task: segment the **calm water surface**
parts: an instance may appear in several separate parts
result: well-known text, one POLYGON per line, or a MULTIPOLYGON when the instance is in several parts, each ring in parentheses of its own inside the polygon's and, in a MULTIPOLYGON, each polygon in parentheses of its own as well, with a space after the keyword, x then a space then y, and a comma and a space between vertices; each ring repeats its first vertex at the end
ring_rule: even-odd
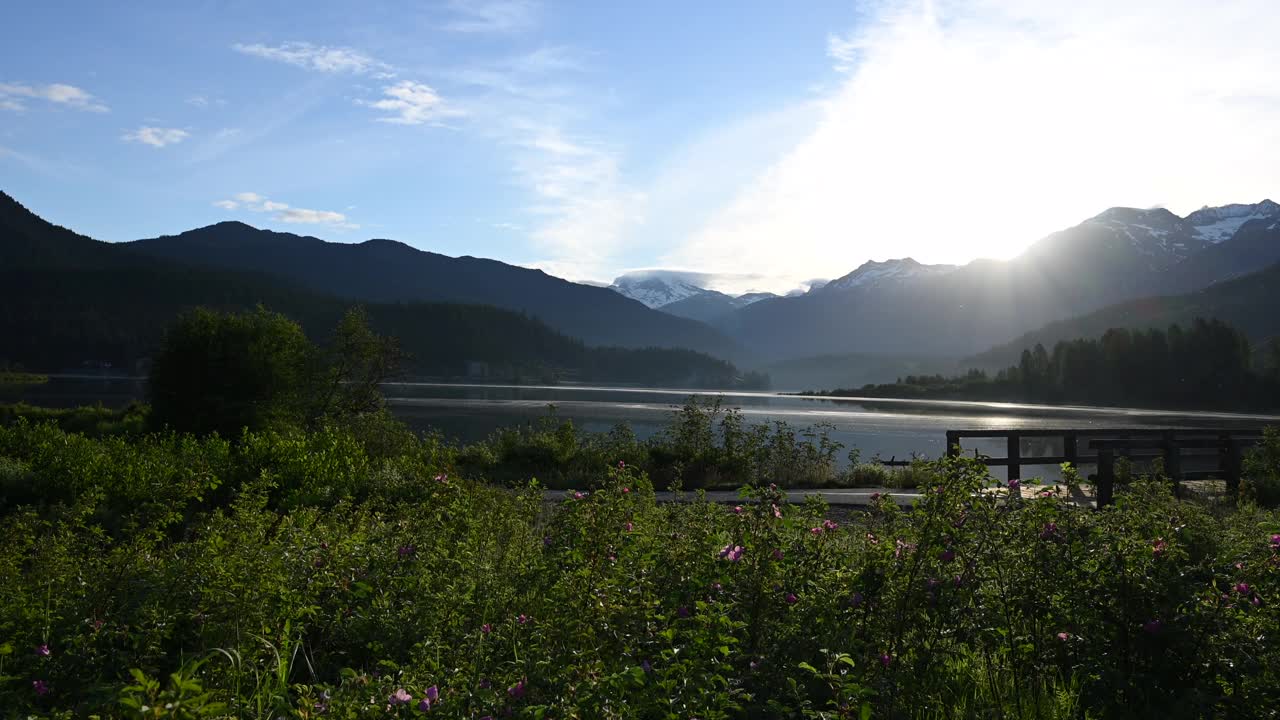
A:
MULTIPOLYGON (((579 428, 604 432, 623 422, 644 438, 662 429, 689 396, 721 397, 725 406, 739 409, 748 422, 784 421, 800 428, 825 423, 830 425, 830 437, 848 448, 858 447, 864 457, 937 457, 945 448, 945 432, 951 429, 1106 428, 1251 428, 1280 422, 1279 416, 1070 406, 1056 407, 1023 404, 847 398, 806 398, 762 392, 714 392, 593 386, 518 386, 478 384, 394 383, 384 387, 394 413, 417 431, 437 430, 461 442, 482 439, 498 427, 537 421, 550 415, 572 420, 579 428)), ((144 382, 134 379, 109 379, 59 376, 51 379, 49 385, 24 390, 21 397, 31 402, 65 405, 96 401, 116 407, 145 394, 144 382)), ((966 446, 996 456, 1004 455, 1003 445, 970 440, 966 446)), ((1028 446, 1023 453, 1040 449, 1028 446)))

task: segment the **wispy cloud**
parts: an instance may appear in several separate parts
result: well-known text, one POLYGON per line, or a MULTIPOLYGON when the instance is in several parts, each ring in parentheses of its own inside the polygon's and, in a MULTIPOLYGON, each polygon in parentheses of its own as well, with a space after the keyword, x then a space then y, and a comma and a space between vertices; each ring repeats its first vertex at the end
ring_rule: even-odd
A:
POLYGON ((390 77, 393 73, 391 66, 353 48, 317 45, 307 42, 287 42, 273 46, 258 43, 252 44, 233 44, 232 49, 244 54, 284 63, 309 70, 324 73, 365 75, 370 74, 382 77, 390 77))
POLYGON ((687 235, 688 241, 663 261, 682 267, 709 267, 735 272, 781 272, 797 278, 848 271, 867 259, 910 256, 925 262, 964 262, 976 256, 1009 257, 1042 236, 1117 204, 1142 207, 1162 202, 1179 213, 1207 204, 1255 200, 1260 188, 1280 188, 1280 165, 1240 162, 1240 158, 1280 156, 1280 49, 1280 19, 1271 0, 1246 0, 1208 5, 1196 0, 1120 3, 1104 0, 936 0, 889 1, 851 33, 831 36, 825 49, 843 76, 817 103, 818 122, 780 158, 687 235))
POLYGON ((486 33, 507 34, 525 31, 533 27, 536 21, 537 4, 529 0, 450 0, 449 7, 455 17, 444 25, 446 30, 462 33, 486 33))
POLYGON ((129 142, 136 142, 160 148, 181 142, 190 136, 186 130, 175 128, 166 128, 143 126, 132 132, 125 134, 122 139, 129 142))
POLYGON ((384 98, 376 101, 358 101, 358 103, 387 113, 378 121, 396 124, 413 125, 432 123, 439 123, 443 118, 461 116, 464 112, 447 104, 433 88, 422 83, 406 80, 383 88, 384 98))
POLYGON ((20 83, 0 83, 0 108, 13 111, 26 110, 26 100, 40 100, 78 110, 93 112, 106 112, 110 109, 91 94, 75 86, 58 83, 46 85, 31 85, 20 83))
POLYGON ((258 213, 269 213, 273 219, 283 223, 321 225, 340 230, 358 229, 360 226, 349 221, 343 213, 294 207, 286 203, 271 200, 260 194, 252 192, 237 193, 233 198, 215 201, 212 205, 232 212, 241 208, 258 213))

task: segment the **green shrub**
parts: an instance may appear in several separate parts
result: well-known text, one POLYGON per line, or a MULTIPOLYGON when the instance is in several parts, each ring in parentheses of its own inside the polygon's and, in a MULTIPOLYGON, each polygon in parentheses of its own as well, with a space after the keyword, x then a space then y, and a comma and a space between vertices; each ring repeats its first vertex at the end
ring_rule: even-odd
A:
POLYGON ((1241 496, 1263 507, 1270 508, 1280 507, 1280 428, 1266 428, 1262 444, 1247 455, 1244 466, 1244 475, 1241 486, 1241 496))

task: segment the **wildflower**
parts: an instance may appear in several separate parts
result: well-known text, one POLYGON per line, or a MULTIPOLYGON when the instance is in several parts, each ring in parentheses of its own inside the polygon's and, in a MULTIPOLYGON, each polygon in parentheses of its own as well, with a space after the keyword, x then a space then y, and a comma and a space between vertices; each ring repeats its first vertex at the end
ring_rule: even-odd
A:
POLYGON ((490 689, 492 686, 492 682, 487 678, 482 678, 479 683, 479 687, 482 689, 490 689))
POLYGON ((877 537, 869 531, 866 535, 866 539, 870 544, 875 545, 879 542, 877 537))
POLYGON ((530 619, 529 617, 523 614, 519 614, 516 619, 519 624, 523 625, 528 623, 530 619))
POLYGON ((607 559, 611 562, 615 562, 617 561, 617 557, 615 553, 610 553, 607 555, 607 559))
POLYGON ((1153 543, 1152 549, 1153 557, 1160 558, 1168 546, 1167 542, 1162 539, 1156 539, 1153 543))
POLYGON ((526 693, 526 684, 524 678, 512 686, 508 688, 507 692, 510 697, 514 699, 520 699, 524 697, 526 693))
POLYGON ((959 588, 963 586, 964 582, 962 576, 958 574, 953 577, 953 583, 954 587, 959 588))
POLYGON ((732 562, 736 562, 740 560, 745 550, 744 546, 736 545, 726 545, 719 553, 720 558, 728 560, 732 562))
POLYGON ((1039 536, 1043 540, 1048 540, 1054 538, 1057 534, 1057 527, 1055 522, 1049 522, 1043 526, 1039 536))
POLYGON ((690 615, 690 611, 687 606, 679 606, 676 611, 676 615, 680 618, 688 618, 690 615))
POLYGON ((1143 624, 1143 630, 1149 634, 1156 634, 1162 629, 1162 623, 1156 619, 1152 619, 1143 624))
POLYGON ((710 589, 714 592, 719 592, 723 589, 721 583, 717 582, 711 582, 710 589))
POLYGON ((736 514, 741 514, 743 511, 743 507, 739 505, 733 508, 733 512, 736 514))
POLYGON ((781 511, 776 504, 772 504, 771 506, 774 517, 780 520, 783 516, 781 511))
POLYGON ((839 528, 839 524, 829 519, 823 520, 823 528, 828 531, 833 531, 839 528))
POLYGON ((864 597, 861 592, 855 591, 852 595, 850 599, 850 605, 853 607, 859 607, 864 603, 864 597))
POLYGON ((486 635, 492 633, 492 624, 486 623, 481 625, 481 632, 486 635))
POLYGON ((782 561, 784 558, 784 552, 780 549, 774 549, 772 552, 772 556, 774 560, 778 561, 782 561))
POLYGON ((951 549, 945 549, 939 554, 939 558, 942 562, 947 563, 954 561, 955 557, 955 552, 951 549))
POLYGON ((1270 547, 1274 550, 1280 551, 1280 534, 1274 534, 1270 536, 1270 542, 1269 540, 1270 547))
POLYGON ((647 674, 652 673, 652 667, 648 659, 642 660, 641 666, 642 670, 647 674))
POLYGON ((632 532, 634 527, 632 522, 630 521, 629 521, 625 523, 624 527, 627 533, 628 532, 632 532))
POLYGON ((390 705, 395 706, 407 704, 412 701, 412 696, 407 691, 402 688, 395 691, 389 698, 388 701, 390 705))
POLYGON ((881 493, 878 492, 870 494, 869 498, 872 502, 878 501, 881 497, 881 493))
POLYGON ((894 554, 895 558, 900 558, 904 552, 910 552, 915 550, 915 545, 906 542, 898 538, 895 542, 895 550, 894 554))
POLYGON ((36 648, 35 652, 37 656, 44 657, 49 657, 51 654, 51 650, 47 644, 41 644, 36 648))
POLYGON ((49 689, 47 683, 43 680, 33 680, 32 685, 33 691, 39 696, 43 696, 49 693, 49 689))
POLYGON ((433 703, 438 701, 439 694, 437 686, 433 685, 426 689, 425 694, 425 698, 433 703))
POLYGON ((761 664, 759 660, 754 659, 749 662, 749 668, 753 671, 757 671, 761 664))
POLYGON ((1255 593, 1250 600, 1251 604, 1255 607, 1261 607, 1261 598, 1255 593))
POLYGON ((1058 640, 1065 642, 1069 640, 1071 636, 1068 632, 1058 632, 1057 635, 1058 640))
POLYGON ((823 527, 814 527, 810 529, 810 533, 814 535, 820 535, 823 531, 823 527))
POLYGON ((888 668, 892 661, 892 657, 887 653, 882 653, 879 657, 879 661, 883 667, 888 668))
POLYGON ((631 490, 629 487, 623 487, 622 489, 622 493, 625 494, 630 494, 631 490))
POLYGON ((442 484, 447 483, 448 479, 448 473, 442 473, 435 476, 435 481, 442 484))
POLYGON ((624 469, 626 467, 625 462, 626 461, 620 460, 619 460, 618 464, 618 468, 620 469, 624 469))
POLYGON ((793 593, 787 593, 784 599, 789 604, 793 605, 798 602, 797 596, 793 593))
POLYGON ((430 711, 432 706, 432 702, 427 698, 423 698, 419 703, 417 707, 418 711, 424 713, 430 711))
POLYGON ((1020 480, 1016 479, 1008 480, 1008 490, 1012 493, 1020 493, 1020 480))
POLYGON ((399 558, 403 559, 411 556, 416 553, 416 546, 409 544, 398 547, 397 551, 399 558))
POLYGON ((576 500, 582 500, 586 495, 580 491, 575 491, 573 494, 573 498, 576 500))
POLYGON ((1235 585, 1234 590, 1239 594, 1248 594, 1250 590, 1250 586, 1246 583, 1242 582, 1235 585))

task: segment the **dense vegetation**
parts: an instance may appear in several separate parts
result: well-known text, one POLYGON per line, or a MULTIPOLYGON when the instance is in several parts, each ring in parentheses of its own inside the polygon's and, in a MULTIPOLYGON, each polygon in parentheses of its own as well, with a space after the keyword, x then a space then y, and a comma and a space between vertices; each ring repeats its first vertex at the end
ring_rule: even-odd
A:
POLYGON ((1280 409, 1280 344, 1269 344, 1259 358, 1244 335, 1222 321, 1197 319, 1186 329, 1174 324, 1166 331, 1113 328, 1098 338, 1058 342, 1049 353, 1042 344, 1022 351, 1019 363, 991 375, 976 369, 960 376, 908 376, 893 384, 834 390, 819 394, 990 400, 1050 403, 1070 402, 1109 405, 1134 405, 1156 407, 1234 409, 1280 409))
POLYGON ((534 485, 513 492, 465 476, 456 449, 366 420, 316 429, 247 432, 234 440, 169 434, 89 437, 22 420, 0 430, 0 715, 168 717, 580 717, 584 718, 849 717, 1269 717, 1280 704, 1280 516, 1246 507, 1232 510, 1176 501, 1159 481, 1138 481, 1104 512, 1079 509, 1052 497, 1013 503, 975 492, 988 481, 985 469, 956 459, 931 468, 932 488, 907 512, 883 498, 864 516, 832 520, 820 504, 789 505, 779 492, 757 485, 736 509, 707 503, 657 504, 645 474, 622 461, 599 468, 581 491, 551 498, 534 485))

